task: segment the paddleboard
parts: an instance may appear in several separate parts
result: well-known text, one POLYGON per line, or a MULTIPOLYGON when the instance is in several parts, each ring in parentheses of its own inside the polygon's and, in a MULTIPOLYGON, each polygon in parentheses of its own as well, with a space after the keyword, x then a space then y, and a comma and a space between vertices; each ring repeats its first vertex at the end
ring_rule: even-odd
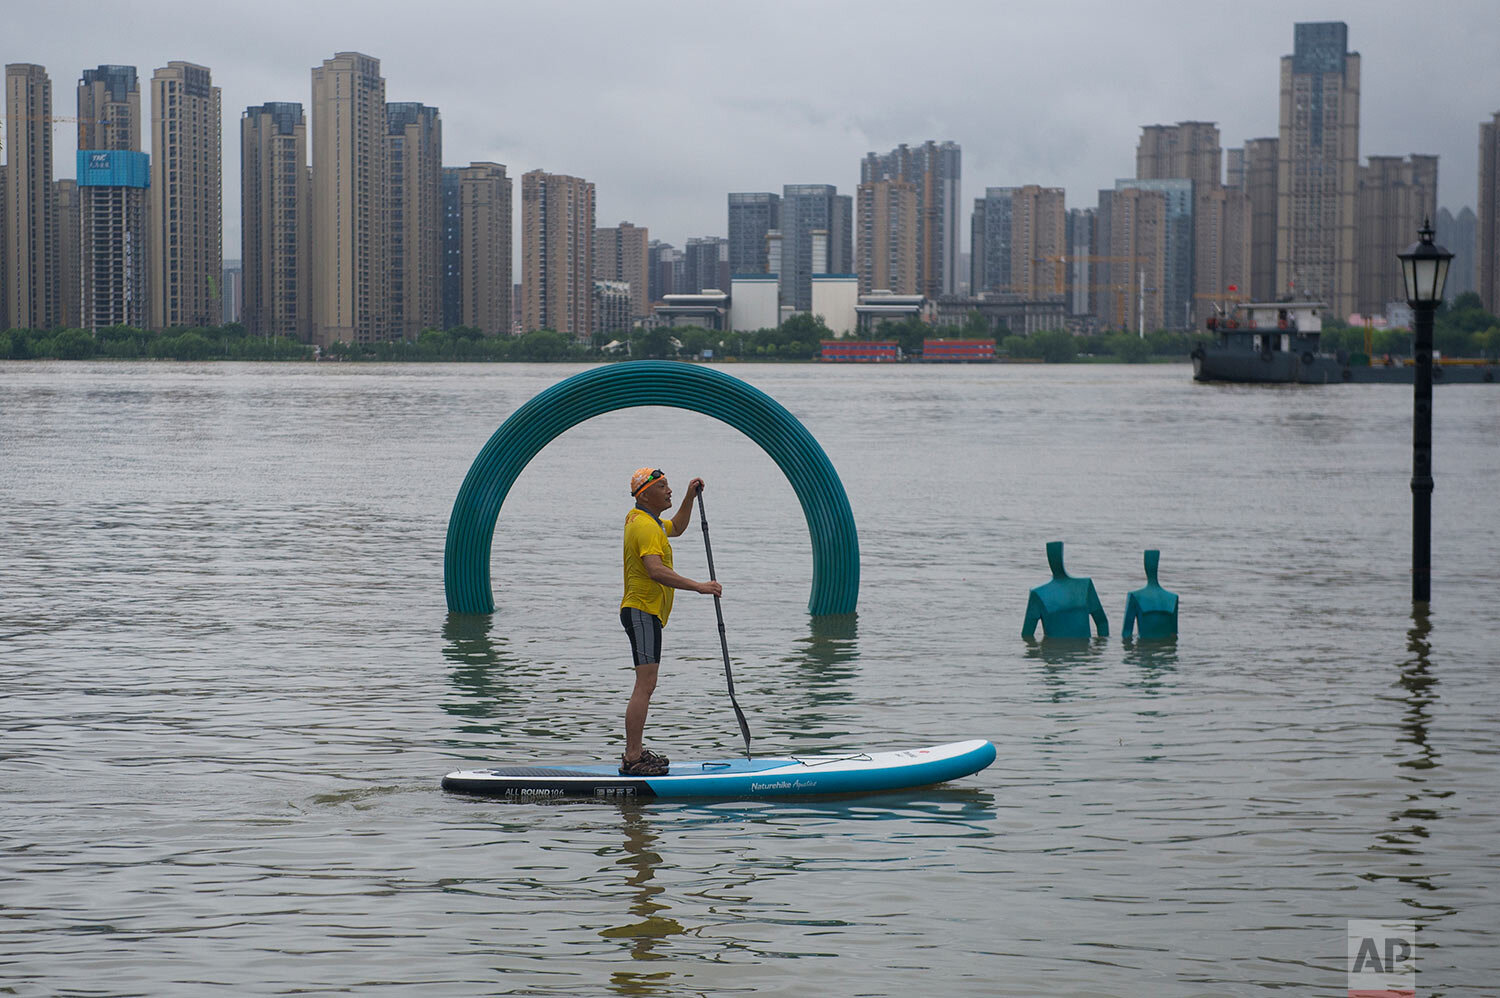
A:
POLYGON ((953 780, 976 773, 995 761, 996 749, 988 740, 970 740, 935 746, 892 751, 768 758, 673 762, 664 776, 627 776, 619 774, 617 765, 519 765, 456 771, 441 780, 444 790, 517 799, 577 797, 594 798, 683 798, 687 797, 742 798, 878 792, 914 788, 953 780))

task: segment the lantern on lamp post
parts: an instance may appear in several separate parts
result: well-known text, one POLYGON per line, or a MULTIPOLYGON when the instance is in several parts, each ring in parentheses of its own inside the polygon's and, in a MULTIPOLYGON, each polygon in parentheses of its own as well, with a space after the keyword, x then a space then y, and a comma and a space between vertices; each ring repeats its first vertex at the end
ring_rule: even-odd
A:
POLYGON ((1418 241, 1399 254, 1409 305, 1413 308, 1414 400, 1413 436, 1413 473, 1410 486, 1413 495, 1412 590, 1414 603, 1426 603, 1430 600, 1431 560, 1431 498, 1434 486, 1432 475, 1432 365, 1433 319, 1437 305, 1441 302, 1452 253, 1434 243, 1430 221, 1425 219, 1418 241))

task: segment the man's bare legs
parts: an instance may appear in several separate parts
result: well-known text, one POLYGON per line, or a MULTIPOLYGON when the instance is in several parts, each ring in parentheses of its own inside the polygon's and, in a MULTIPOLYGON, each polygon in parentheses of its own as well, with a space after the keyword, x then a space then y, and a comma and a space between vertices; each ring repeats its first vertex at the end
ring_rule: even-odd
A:
POLYGON ((648 663, 636 666, 634 687, 625 714, 626 745, 624 755, 626 762, 634 762, 640 758, 643 748, 643 734, 650 701, 657 684, 659 663, 648 663))

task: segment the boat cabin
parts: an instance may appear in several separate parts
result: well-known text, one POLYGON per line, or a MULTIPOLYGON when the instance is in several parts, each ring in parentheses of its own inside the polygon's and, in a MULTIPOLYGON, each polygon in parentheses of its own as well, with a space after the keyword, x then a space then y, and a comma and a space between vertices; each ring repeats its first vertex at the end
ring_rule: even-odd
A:
POLYGON ((1269 354, 1281 352, 1312 355, 1318 352, 1321 329, 1320 311, 1327 306, 1319 302, 1238 303, 1226 314, 1209 316, 1206 323, 1207 330, 1217 334, 1219 346, 1224 349, 1269 354))

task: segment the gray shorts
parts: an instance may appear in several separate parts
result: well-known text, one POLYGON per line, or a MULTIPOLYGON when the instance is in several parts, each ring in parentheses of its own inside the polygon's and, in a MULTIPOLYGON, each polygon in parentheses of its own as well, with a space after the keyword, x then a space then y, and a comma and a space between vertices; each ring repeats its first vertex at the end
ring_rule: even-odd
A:
POLYGON ((623 607, 620 612, 621 622, 629 637, 635 666, 661 662, 662 635, 663 627, 661 620, 654 615, 633 607, 623 607))

